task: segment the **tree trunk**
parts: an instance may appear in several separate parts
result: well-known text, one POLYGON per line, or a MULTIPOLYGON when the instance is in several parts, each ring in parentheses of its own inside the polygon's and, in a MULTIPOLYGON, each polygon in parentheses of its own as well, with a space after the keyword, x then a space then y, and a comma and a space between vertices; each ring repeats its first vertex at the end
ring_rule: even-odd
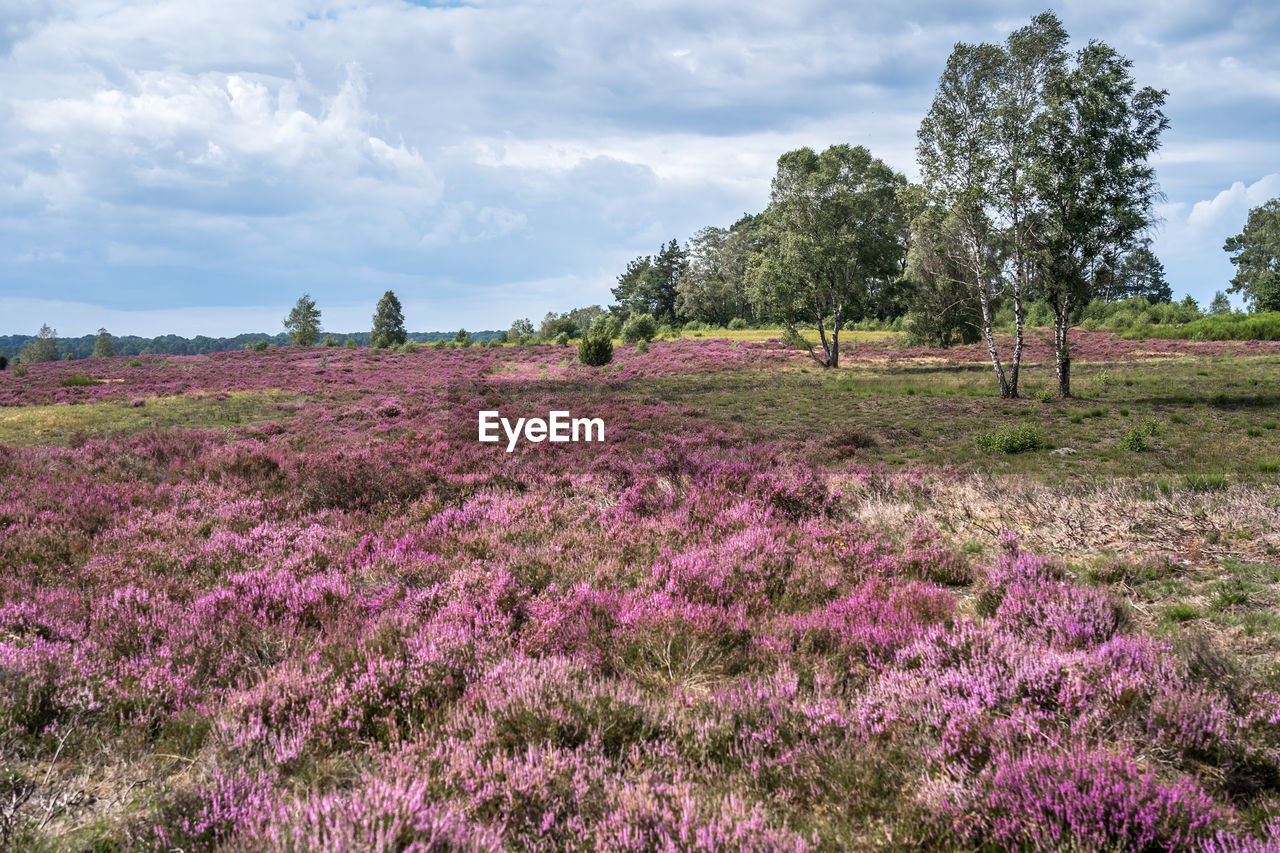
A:
POLYGON ((1024 340, 1024 317, 1022 305, 1022 284, 1015 280, 1013 294, 1015 326, 1015 342, 1013 355, 1009 373, 1009 391, 1007 398, 1019 398, 1019 384, 1020 364, 1024 340))
POLYGON ((1068 325, 1066 321, 1060 319, 1055 322, 1056 370, 1058 381, 1058 399, 1065 399, 1070 397, 1070 363, 1071 359, 1069 350, 1068 325))
POLYGON ((989 353, 999 384, 1002 398, 1008 398, 1010 394, 1010 388, 995 346, 992 325, 989 297, 984 287, 979 285, 979 300, 981 309, 984 333, 989 353))

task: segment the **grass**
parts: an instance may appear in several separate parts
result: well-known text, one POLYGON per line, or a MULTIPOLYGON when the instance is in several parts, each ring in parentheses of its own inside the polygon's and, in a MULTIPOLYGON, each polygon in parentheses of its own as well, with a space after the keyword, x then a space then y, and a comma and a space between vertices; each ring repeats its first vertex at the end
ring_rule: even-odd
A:
POLYGON ((282 391, 234 392, 223 395, 183 395, 147 398, 139 405, 118 401, 0 408, 0 444, 25 446, 40 445, 64 445, 74 442, 78 436, 101 436, 121 432, 135 432, 150 429, 176 427, 194 429, 245 426, 292 417, 292 413, 275 408, 278 404, 298 402, 299 396, 282 391))
MULTIPOLYGON (((667 377, 634 383, 634 391, 682 401, 716 422, 738 424, 755 438, 788 437, 801 444, 853 426, 875 439, 875 447, 856 451, 856 461, 891 465, 962 465, 996 475, 1019 474, 1045 482, 1091 479, 1142 478, 1167 496, 1182 491, 1219 491, 1233 484, 1276 483, 1277 463, 1273 433, 1265 429, 1257 436, 1246 431, 1258 418, 1255 381, 1274 385, 1275 357, 1190 357, 1104 365, 1078 370, 1074 386, 1089 397, 1048 402, 999 399, 989 365, 848 364, 835 371, 802 366, 766 372, 667 377), (1012 454, 990 454, 975 445, 973 437, 1022 423, 1038 431, 1042 450, 1012 454), (1094 376, 1105 369, 1109 381, 1094 398, 1094 376), (1216 378, 1214 383, 1197 382, 1195 374, 1209 369, 1216 378), (1107 415, 1123 407, 1131 413, 1125 418, 1107 415), (1071 453, 1047 453, 1067 447, 1071 453)), ((1023 382, 1030 390, 1052 379, 1052 366, 1024 367, 1023 382)))

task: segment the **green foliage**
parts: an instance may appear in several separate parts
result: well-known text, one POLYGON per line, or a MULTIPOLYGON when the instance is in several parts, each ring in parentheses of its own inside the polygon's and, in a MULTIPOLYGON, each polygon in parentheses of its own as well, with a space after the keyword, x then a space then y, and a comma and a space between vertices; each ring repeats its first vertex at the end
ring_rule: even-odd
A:
POLYGON ((762 249, 752 257, 746 274, 747 290, 761 313, 777 313, 789 329, 810 321, 818 326, 822 354, 814 358, 828 368, 839 364, 838 334, 845 324, 863 318, 875 291, 898 276, 904 252, 903 215, 897 194, 907 180, 861 146, 834 145, 819 154, 805 147, 780 156, 762 229, 762 249))
POLYGON ((388 347, 402 345, 407 339, 401 303, 392 290, 387 290, 377 303, 373 317, 371 335, 371 344, 376 347, 388 347))
POLYGON ((20 378, 25 377, 29 374, 29 369, 25 363, 20 363, 14 370, 13 375, 20 378))
POLYGON ((315 300, 311 298, 308 293, 300 297, 291 311, 284 321, 284 327, 289 334, 292 344, 300 346, 312 346, 319 340, 321 311, 317 308, 315 300))
POLYGON ((740 317, 734 317, 729 322, 726 328, 735 331, 748 329, 750 327, 748 321, 740 317))
POLYGON ((351 336, 347 336, 344 343, 344 347, 349 350, 353 350, 357 349, 357 345, 355 341, 351 336))
POLYGON ((0 353, 0 371, 7 369, 8 363, 8 357, 0 353))
POLYGON ((565 331, 561 331, 555 338, 555 343, 560 346, 568 346, 570 339, 569 333, 565 331))
POLYGON ((96 380, 84 374, 74 374, 64 378, 61 382, 61 385, 67 387, 79 387, 90 386, 98 384, 96 380))
POLYGON ((1194 304, 1165 302, 1153 302, 1142 295, 1126 299, 1108 302, 1101 298, 1095 298, 1082 310, 1079 324, 1086 329, 1104 329, 1117 332, 1127 337, 1138 337, 1167 336, 1166 331, 1176 326, 1193 322, 1204 316, 1194 304), (1154 326, 1162 327, 1162 331, 1153 331, 1154 326))
POLYGON ((525 338, 533 337, 536 332, 531 321, 525 318, 515 320, 512 324, 508 332, 508 339, 514 341, 518 342, 525 338))
POLYGON ((1208 312, 1209 315, 1221 315, 1231 313, 1231 306, 1230 301, 1226 294, 1221 291, 1217 291, 1214 296, 1210 304, 1208 312))
POLYGON ((331 333, 325 335, 322 345, 327 348, 334 348, 338 346, 338 343, 335 337, 331 333))
POLYGON ((745 286, 745 275, 750 256, 759 246, 761 217, 748 215, 741 218, 729 228, 709 227, 700 230, 686 243, 687 263, 684 273, 676 283, 676 313, 679 318, 722 325, 751 314, 751 305, 745 286))
POLYGON ((453 341, 460 346, 465 348, 472 346, 472 339, 469 333, 464 329, 460 329, 454 336, 453 341))
POLYGON ((623 343, 632 344, 638 341, 650 341, 657 335, 657 323, 651 314, 637 314, 633 313, 621 327, 620 334, 623 343))
POLYGON ((60 356, 56 330, 44 323, 35 338, 23 348, 19 357, 21 363, 26 364, 59 360, 60 356))
POLYGON ((1242 293, 1257 311, 1270 312, 1280 311, 1280 198, 1273 198, 1257 208, 1250 210, 1245 227, 1241 233, 1229 238, 1224 245, 1224 250, 1232 253, 1231 262, 1237 267, 1230 291, 1242 293))
POLYGON ((416 343, 409 341, 407 341, 394 348, 394 351, 401 354, 412 354, 417 352, 418 347, 416 343))
POLYGON ((268 341, 264 339, 255 341, 245 344, 245 349, 256 352, 264 352, 268 347, 268 341))
POLYGON ((597 337, 603 337, 611 340, 620 336, 621 332, 621 322, 616 315, 610 314, 599 318, 583 333, 584 337, 592 336, 597 337))
POLYGON ((105 328, 99 328, 98 332, 95 339, 94 349, 92 355, 93 358, 107 358, 115 355, 114 349, 111 337, 105 328))
POLYGON ((978 436, 975 440, 976 445, 983 451, 1006 454, 1014 454, 1040 448, 1043 442, 1037 429, 1027 424, 1007 426, 978 436))
POLYGON ((590 366, 603 366, 613 360, 613 344, 611 339, 602 335, 588 335, 581 340, 578 347, 579 360, 582 364, 590 366))
POLYGON ((1217 341, 1230 340, 1280 340, 1280 310, 1271 312, 1250 314, 1237 313, 1206 316, 1179 328, 1150 329, 1147 336, 1154 337, 1217 341))
POLYGON ((677 284, 685 274, 688 266, 688 256, 677 240, 673 239, 654 256, 640 256, 629 263, 626 270, 618 278, 618 286, 611 290, 619 308, 626 312, 650 313, 664 322, 674 323, 676 319, 677 284))
POLYGON ((641 339, 636 343, 635 352, 639 354, 649 353, 649 346, 647 340, 641 339))

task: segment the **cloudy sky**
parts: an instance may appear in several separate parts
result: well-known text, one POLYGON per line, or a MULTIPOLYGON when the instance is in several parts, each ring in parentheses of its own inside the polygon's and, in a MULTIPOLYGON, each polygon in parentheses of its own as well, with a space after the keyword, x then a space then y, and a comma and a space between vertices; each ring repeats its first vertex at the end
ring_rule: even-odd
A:
MULTIPOLYGON (((998 41, 1046 6, 1018 1, 863 3, 834 0, 698 0, 409 3, 404 0, 4 0, 0 5, 0 333, 33 333, 44 321, 73 336, 104 326, 119 334, 273 332, 302 291, 316 296, 330 330, 366 329, 376 300, 388 288, 398 292, 411 330, 504 328, 513 318, 609 301, 609 289, 629 258, 764 207, 778 154, 801 145, 860 144, 914 178, 914 136, 951 47, 957 41, 998 41)), ((1232 275, 1221 242, 1241 228, 1248 210, 1280 192, 1280 3, 1120 0, 1054 5, 1076 44, 1102 38, 1134 61, 1138 82, 1168 89, 1169 129, 1157 165, 1167 202, 1156 247, 1176 292, 1207 301, 1232 275)))

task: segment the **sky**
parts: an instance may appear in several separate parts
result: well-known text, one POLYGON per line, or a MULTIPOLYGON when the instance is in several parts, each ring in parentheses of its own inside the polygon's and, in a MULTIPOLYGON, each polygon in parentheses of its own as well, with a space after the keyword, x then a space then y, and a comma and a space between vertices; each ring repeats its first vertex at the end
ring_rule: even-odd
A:
POLYGON ((801 146, 864 145, 894 168, 915 179, 915 134, 955 42, 999 41, 1047 7, 1059 14, 1076 47, 1099 38, 1132 60, 1137 83, 1167 89, 1170 125, 1155 163, 1164 194, 1155 246, 1177 297, 1189 293, 1204 305, 1233 275, 1222 241, 1241 230, 1249 209, 1280 193, 1280 3, 1252 2, 967 3, 734 0, 451 2, 280 0, 4 0, 0 5, 0 334, 33 333, 46 322, 68 337, 87 333, 213 335, 282 330, 282 317, 304 291, 316 298, 326 330, 367 330, 378 297, 394 289, 411 331, 506 328, 513 319, 608 302, 627 260, 765 207, 778 155, 801 146))

